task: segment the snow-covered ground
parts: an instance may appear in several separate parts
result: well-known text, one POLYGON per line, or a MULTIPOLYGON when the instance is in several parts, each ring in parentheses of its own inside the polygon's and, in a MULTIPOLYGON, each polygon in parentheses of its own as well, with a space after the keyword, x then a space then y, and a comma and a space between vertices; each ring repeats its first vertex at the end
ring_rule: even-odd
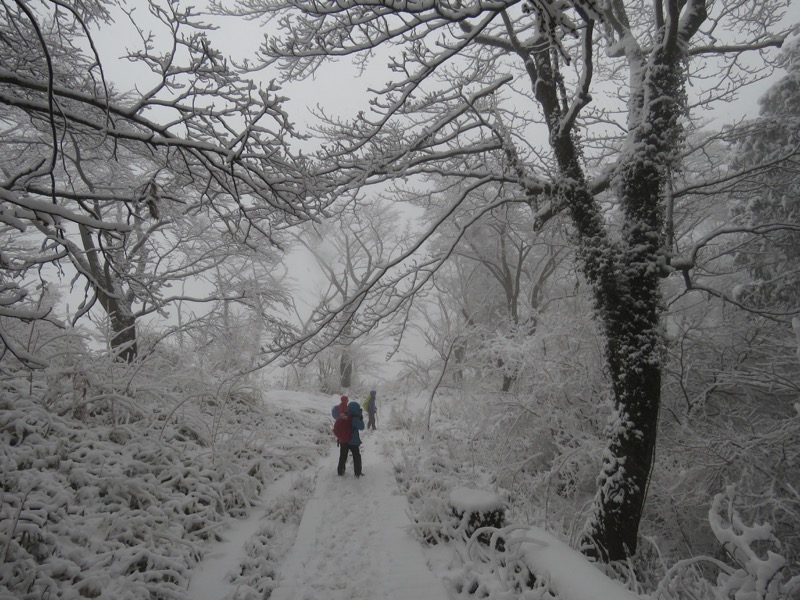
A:
POLYGON ((336 474, 337 453, 329 411, 338 397, 287 391, 262 392, 253 389, 251 394, 229 390, 226 402, 164 403, 161 394, 142 398, 123 425, 108 424, 112 408, 103 403, 80 419, 45 408, 31 399, 0 400, 0 471, 4 488, 0 512, 0 543, 6 558, 0 566, 0 600, 95 597, 119 600, 418 600, 545 600, 553 598, 620 600, 632 596, 559 540, 535 528, 511 524, 478 532, 505 539, 505 550, 479 540, 454 513, 502 512, 504 500, 494 490, 492 470, 476 467, 459 447, 442 445, 426 427, 425 399, 396 397, 379 404, 378 430, 363 432, 364 477, 356 480, 351 461, 343 478, 336 474))
POLYGON ((353 599, 396 600, 423 598, 431 600, 445 600, 449 598, 441 581, 428 570, 419 543, 408 533, 407 501, 399 493, 390 466, 380 452, 381 432, 367 433, 363 449, 364 478, 356 479, 352 474, 352 464, 345 476, 340 477, 334 472, 337 455, 334 448, 328 458, 328 464, 318 472, 314 496, 306 506, 294 546, 280 572, 279 585, 272 598, 279 600, 353 599))
POLYGON ((203 559, 195 568, 192 574, 188 590, 189 596, 198 600, 220 600, 230 595, 236 595, 237 585, 236 575, 240 570, 240 565, 247 557, 246 544, 258 529, 271 503, 282 494, 287 493, 296 474, 287 473, 266 489, 248 517, 240 519, 229 519, 220 535, 222 540, 209 548, 203 559))
MULTIPOLYGON (((196 600, 220 600, 227 597, 237 597, 238 574, 249 540, 270 517, 269 512, 272 502, 290 490, 293 478, 314 475, 313 495, 306 499, 301 521, 292 547, 279 566, 275 584, 270 596, 271 600, 331 600, 346 599, 403 600, 407 599, 446 600, 450 598, 442 582, 428 567, 420 544, 409 532, 408 505, 395 480, 390 458, 382 452, 386 442, 393 438, 392 432, 380 430, 362 432, 362 451, 364 478, 355 479, 351 459, 348 463, 347 473, 341 478, 336 473, 338 450, 332 437, 330 451, 315 468, 302 473, 287 473, 266 489, 258 505, 246 519, 231 520, 221 535, 224 540, 209 548, 204 559, 194 570, 188 592, 196 600)), ((299 410, 319 413, 319 418, 330 420, 330 408, 335 402, 318 396, 282 392, 269 395, 266 402, 289 402, 299 410)))
MULTIPOLYGON (((77 385, 58 371, 0 379, 0 574, 0 600, 104 598, 119 600, 408 599, 509 600, 619 600, 636 597, 561 541, 567 533, 558 519, 532 519, 519 506, 520 494, 531 504, 548 500, 519 488, 515 493, 503 485, 502 471, 510 453, 487 444, 494 432, 481 430, 497 406, 486 407, 463 395, 439 397, 432 413, 425 408, 429 395, 411 396, 407 390, 379 392, 378 432, 364 432, 364 479, 335 475, 337 456, 330 413, 339 396, 285 391, 264 392, 259 385, 236 379, 216 379, 195 370, 160 369, 158 360, 148 370, 117 363, 73 369, 88 375, 77 385), (465 517, 481 511, 487 524, 506 525, 478 530, 465 517), (548 525, 548 534, 530 523, 548 525)), ((742 590, 766 589, 768 600, 796 597, 800 578, 792 576, 768 524, 745 524, 736 511, 734 488, 715 499, 709 525, 730 556, 745 558, 731 565, 710 557, 678 562, 659 580, 649 582, 655 600, 682 600, 690 587, 697 598, 730 597, 742 590), (714 583, 699 578, 694 566, 701 560, 720 571, 714 583)), ((619 579, 643 593, 646 588, 623 576, 619 579)))

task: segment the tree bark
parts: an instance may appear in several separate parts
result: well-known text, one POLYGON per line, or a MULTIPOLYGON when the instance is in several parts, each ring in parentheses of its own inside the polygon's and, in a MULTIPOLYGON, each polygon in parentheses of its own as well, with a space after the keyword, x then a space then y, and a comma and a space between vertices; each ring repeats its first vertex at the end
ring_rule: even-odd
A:
POLYGON ((109 315, 111 330, 111 335, 110 344, 116 359, 130 363, 134 361, 138 354, 138 349, 136 331, 136 318, 128 312, 126 313, 117 309, 112 309, 109 315))
POLYGON ((631 147, 619 162, 615 190, 624 212, 623 229, 618 242, 610 238, 600 206, 588 188, 580 159, 581 154, 570 129, 563 126, 564 113, 558 101, 557 83, 561 78, 544 46, 532 50, 536 71, 530 71, 534 92, 544 112, 550 132, 550 141, 564 182, 561 190, 577 232, 578 255, 583 272, 592 286, 595 306, 606 338, 605 352, 614 394, 615 414, 609 427, 609 444, 605 453, 592 510, 584 530, 583 552, 602 561, 624 560, 636 553, 639 526, 643 512, 656 444, 658 411, 661 397, 661 339, 659 328, 661 315, 660 268, 662 258, 663 196, 666 167, 677 148, 680 130, 677 124, 683 91, 677 52, 669 52, 666 42, 643 67, 640 95, 632 100, 631 147))
POLYGON ((612 303, 600 295, 598 301, 607 339, 607 356, 614 390, 616 414, 611 424, 608 451, 604 456, 592 513, 585 530, 589 542, 587 553, 607 561, 622 560, 636 553, 639 525, 643 512, 656 447, 658 414, 661 399, 662 341, 659 329, 662 312, 660 285, 661 274, 664 196, 668 166, 678 148, 680 135, 679 117, 683 102, 683 85, 678 54, 666 44, 653 51, 642 84, 642 115, 633 132, 633 144, 620 168, 617 189, 624 215, 624 222, 620 245, 620 270, 612 303))
POLYGON ((342 389, 349 389, 352 383, 353 365, 349 347, 343 347, 341 350, 339 365, 340 385, 342 389))
MULTIPOLYGON (((512 373, 504 373, 501 388, 501 392, 506 393, 510 391, 513 384, 515 383, 518 376, 518 369, 515 367, 512 373)), ((499 367, 503 368, 502 361, 500 361, 499 367)))
POLYGON ((116 283, 115 275, 106 260, 101 264, 100 253, 93 241, 90 232, 86 227, 81 225, 79 229, 83 246, 86 254, 87 265, 100 303, 108 317, 111 331, 110 344, 115 360, 124 361, 129 363, 134 361, 138 354, 138 349, 136 331, 136 317, 133 313, 131 301, 116 283))

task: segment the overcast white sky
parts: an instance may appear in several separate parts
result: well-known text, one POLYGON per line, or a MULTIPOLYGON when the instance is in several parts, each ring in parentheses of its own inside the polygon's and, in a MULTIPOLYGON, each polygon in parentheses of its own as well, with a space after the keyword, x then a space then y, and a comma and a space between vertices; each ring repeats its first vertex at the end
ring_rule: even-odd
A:
MULTIPOLYGON (((290 99, 287 108, 293 121, 301 128, 312 119, 309 112, 319 105, 332 114, 343 116, 355 116, 359 110, 368 110, 366 87, 379 86, 389 80, 392 74, 385 71, 386 58, 379 55, 370 60, 366 73, 362 75, 346 58, 327 63, 309 79, 283 84, 283 92, 290 99)), ((229 17, 209 16, 204 20, 218 26, 219 30, 207 32, 213 43, 222 53, 238 59, 248 58, 254 61, 259 46, 270 25, 263 25, 260 21, 229 17)), ((111 77, 122 89, 129 89, 138 82, 146 81, 147 71, 140 67, 135 69, 127 62, 112 65, 111 57, 121 57, 126 47, 135 47, 140 41, 120 11, 121 18, 111 27, 103 28, 96 37, 102 54, 107 57, 106 68, 111 77)), ((757 100, 770 83, 762 82, 743 92, 740 101, 719 108, 721 116, 715 121, 720 124, 734 118, 756 116, 758 108, 757 100)), ((784 22, 800 24, 800 2, 791 5, 784 22)), ((273 69, 251 74, 256 79, 267 81, 279 75, 273 69)), ((144 2, 134 2, 136 15, 149 19, 144 2)), ((207 0, 197 0, 191 3, 200 10, 207 5, 207 0)), ((595 102, 602 96, 597 93, 595 102)), ((690 81, 689 94, 693 90, 690 81)))

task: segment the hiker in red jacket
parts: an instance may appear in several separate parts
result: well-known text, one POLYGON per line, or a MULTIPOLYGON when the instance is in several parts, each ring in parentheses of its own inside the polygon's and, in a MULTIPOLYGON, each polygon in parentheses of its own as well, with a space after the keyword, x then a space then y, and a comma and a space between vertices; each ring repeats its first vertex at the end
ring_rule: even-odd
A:
POLYGON ((331 413, 333 418, 336 419, 340 413, 347 411, 348 405, 349 400, 347 395, 342 395, 340 399, 340 404, 333 407, 331 413))
MULTIPOLYGON (((348 453, 352 453, 353 457, 354 472, 356 477, 363 476, 360 449, 361 442, 359 432, 365 428, 362 410, 357 402, 350 402, 346 408, 346 414, 349 418, 350 432, 349 438, 346 442, 341 440, 338 443, 340 452, 337 468, 337 472, 340 477, 345 474, 348 453)), ((339 421, 339 416, 342 412, 340 406, 333 406, 332 413, 337 421, 339 421)))

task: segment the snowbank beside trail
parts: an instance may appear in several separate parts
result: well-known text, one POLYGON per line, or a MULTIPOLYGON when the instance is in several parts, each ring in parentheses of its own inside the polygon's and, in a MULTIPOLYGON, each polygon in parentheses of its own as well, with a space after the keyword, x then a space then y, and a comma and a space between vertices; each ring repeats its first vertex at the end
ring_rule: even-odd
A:
POLYGON ((314 496, 306 506, 293 549, 280 569, 277 588, 271 596, 272 600, 404 600, 415 598, 430 600, 450 600, 443 584, 429 569, 420 546, 408 533, 407 501, 398 490, 390 465, 379 453, 383 431, 364 433, 362 450, 364 477, 355 479, 350 460, 346 475, 340 478, 336 473, 338 450, 334 446, 318 475, 314 496))
POLYGON ((328 451, 328 429, 315 415, 277 405, 264 411, 247 385, 237 388, 193 371, 158 370, 157 358, 154 364, 86 364, 81 373, 91 373, 73 393, 59 385, 73 384, 72 377, 54 378, 38 372, 35 380, 6 378, 0 393, 0 543, 4 558, 0 574, 0 598, 20 599, 98 597, 134 599, 160 598, 197 600, 186 593, 197 561, 227 527, 230 517, 245 517, 263 490, 283 474, 302 472, 328 451))
POLYGON ((551 592, 556 592, 559 598, 605 600, 639 600, 640 596, 626 589, 618 582, 610 579, 592 564, 581 554, 550 534, 537 527, 528 527, 514 532, 506 541, 509 546, 521 544, 520 550, 528 566, 538 575, 549 575, 551 592))

